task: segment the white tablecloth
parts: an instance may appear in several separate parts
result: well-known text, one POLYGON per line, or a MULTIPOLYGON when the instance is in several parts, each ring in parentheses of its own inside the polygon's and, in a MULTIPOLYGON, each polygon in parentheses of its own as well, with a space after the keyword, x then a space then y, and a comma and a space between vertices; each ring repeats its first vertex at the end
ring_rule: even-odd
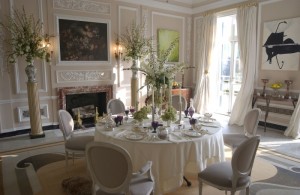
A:
POLYGON ((210 133, 199 137, 192 137, 182 136, 180 130, 175 131, 170 136, 170 140, 157 140, 153 141, 152 134, 139 141, 134 141, 126 139, 125 135, 131 131, 132 127, 131 123, 126 125, 122 125, 113 131, 105 131, 103 126, 96 126, 95 137, 95 141, 100 141, 114 143, 126 149, 130 153, 135 171, 142 167, 149 159, 153 162, 152 171, 155 181, 155 194, 163 194, 177 189, 182 185, 184 173, 189 172, 198 172, 206 168, 208 159, 211 162, 219 162, 225 160, 223 137, 221 128, 211 127, 202 127, 210 133))

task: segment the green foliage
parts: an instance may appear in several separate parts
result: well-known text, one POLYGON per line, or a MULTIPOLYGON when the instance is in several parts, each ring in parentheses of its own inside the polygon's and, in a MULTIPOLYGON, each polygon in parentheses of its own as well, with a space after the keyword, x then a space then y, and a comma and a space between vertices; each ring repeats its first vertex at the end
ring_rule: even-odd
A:
POLYGON ((163 121, 175 121, 176 119, 176 109, 174 107, 170 106, 169 105, 167 109, 166 109, 164 113, 161 117, 163 121))
POLYGON ((7 39, 8 44, 13 48, 8 53, 8 63, 15 63, 18 56, 24 56, 27 63, 32 63, 35 58, 44 59, 50 62, 50 55, 47 48, 44 43, 45 39, 49 39, 49 36, 42 36, 42 24, 39 20, 35 20, 32 14, 28 16, 25 12, 24 7, 22 11, 14 10, 13 16, 8 18, 8 24, 0 23, 3 28, 7 30, 11 35, 9 39, 7 39))
POLYGON ((139 111, 138 111, 133 114, 133 117, 134 119, 139 121, 140 122, 145 119, 148 119, 147 114, 151 112, 151 108, 147 106, 142 107, 139 111))
POLYGON ((125 48, 125 59, 128 60, 137 59, 141 59, 149 54, 149 50, 151 43, 152 39, 145 36, 145 27, 144 23, 140 25, 138 25, 134 22, 126 29, 125 33, 121 34, 119 38, 120 42, 125 48))

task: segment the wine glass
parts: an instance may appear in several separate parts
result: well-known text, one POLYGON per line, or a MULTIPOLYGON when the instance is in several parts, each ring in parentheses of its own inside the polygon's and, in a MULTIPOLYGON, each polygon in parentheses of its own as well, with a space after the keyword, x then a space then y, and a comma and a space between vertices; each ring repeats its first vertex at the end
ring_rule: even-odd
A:
POLYGON ((157 121, 152 121, 151 125, 153 128, 153 129, 152 133, 156 133, 156 130, 159 125, 159 122, 157 121))
POLYGON ((130 112, 132 115, 132 117, 135 111, 135 108, 131 106, 130 108, 130 112))
POLYGON ((191 109, 191 106, 188 110, 188 112, 191 118, 192 118, 195 111, 194 109, 191 109))
POLYGON ((121 115, 117 115, 117 120, 120 126, 122 124, 123 116, 121 115))
POLYGON ((116 127, 118 127, 118 123, 119 121, 118 117, 115 117, 114 120, 115 124, 116 122, 116 127))
POLYGON ((192 118, 191 119, 190 117, 189 122, 191 126, 191 129, 189 130, 195 130, 195 125, 197 121, 196 119, 192 118))
POLYGON ((188 109, 186 109, 184 110, 185 118, 188 118, 188 109))

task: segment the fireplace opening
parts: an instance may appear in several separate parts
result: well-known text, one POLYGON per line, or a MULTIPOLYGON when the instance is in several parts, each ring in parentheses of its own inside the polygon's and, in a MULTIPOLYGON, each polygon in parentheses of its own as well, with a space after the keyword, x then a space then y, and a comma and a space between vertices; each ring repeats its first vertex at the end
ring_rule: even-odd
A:
POLYGON ((72 116, 76 123, 79 110, 81 122, 84 127, 89 127, 94 126, 95 122, 95 112, 97 107, 98 112, 99 116, 103 116, 103 113, 107 113, 106 107, 107 103, 112 97, 112 91, 113 87, 110 85, 103 85, 99 86, 93 86, 71 87, 58 88, 59 104, 59 109, 64 109, 68 111, 72 116))
POLYGON ((66 110, 72 115, 73 119, 77 119, 78 113, 79 110, 81 120, 83 125, 91 125, 95 123, 94 119, 96 110, 96 106, 98 108, 98 112, 100 116, 103 116, 103 113, 106 113, 106 94, 105 92, 102 92, 98 93, 91 93, 77 94, 67 95, 66 98, 66 110))

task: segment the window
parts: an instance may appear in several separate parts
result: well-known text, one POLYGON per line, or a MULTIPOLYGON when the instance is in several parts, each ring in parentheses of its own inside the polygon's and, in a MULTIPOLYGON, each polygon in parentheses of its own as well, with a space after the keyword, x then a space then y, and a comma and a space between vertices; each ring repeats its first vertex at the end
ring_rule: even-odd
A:
POLYGON ((240 89, 242 78, 242 72, 239 61, 239 55, 237 33, 236 18, 236 14, 230 14, 224 15, 217 17, 216 48, 216 52, 218 56, 219 61, 217 66, 219 70, 217 71, 218 73, 219 86, 218 89, 218 108, 217 112, 224 114, 230 114, 233 105, 236 98, 236 96, 240 89))

